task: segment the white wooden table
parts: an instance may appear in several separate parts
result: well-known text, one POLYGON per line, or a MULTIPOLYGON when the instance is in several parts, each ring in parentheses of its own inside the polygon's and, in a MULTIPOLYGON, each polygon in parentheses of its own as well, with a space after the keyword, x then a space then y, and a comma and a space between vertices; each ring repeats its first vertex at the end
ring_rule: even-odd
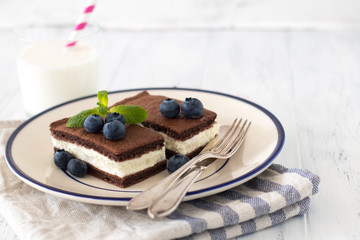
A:
MULTIPOLYGON (((325 20, 329 25, 337 27, 323 30, 316 28, 317 24, 312 25, 315 30, 308 31, 297 28, 254 28, 228 24, 224 21, 220 22, 229 27, 216 27, 210 20, 209 27, 203 24, 171 28, 165 25, 144 29, 136 26, 136 22, 127 29, 122 25, 108 24, 108 30, 103 33, 101 48, 101 89, 116 90, 144 87, 183 87, 204 89, 222 92, 246 98, 265 107, 277 116, 285 128, 286 138, 284 148, 275 161, 289 167, 305 168, 316 173, 321 177, 320 190, 312 199, 310 212, 304 216, 296 217, 284 223, 242 238, 243 239, 360 239, 360 152, 359 147, 360 129, 360 38, 359 21, 351 21, 344 17, 337 25, 325 20)), ((26 119, 23 107, 16 73, 14 44, 8 30, 9 24, 4 21, 0 33, 0 120, 17 119, 26 119)), ((5 220, 0 217, 0 239, 18 239, 5 220)), ((350 12, 355 16, 360 4, 353 4, 354 8, 350 12)), ((131 20, 130 15, 124 22, 131 20)))

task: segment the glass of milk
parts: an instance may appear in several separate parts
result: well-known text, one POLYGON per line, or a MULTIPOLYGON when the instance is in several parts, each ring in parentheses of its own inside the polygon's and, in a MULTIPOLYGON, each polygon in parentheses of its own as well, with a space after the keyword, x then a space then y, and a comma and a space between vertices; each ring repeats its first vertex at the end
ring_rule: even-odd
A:
POLYGON ((17 60, 17 66, 18 74, 25 110, 31 116, 63 102, 77 98, 97 93, 98 89, 98 77, 99 59, 97 51, 97 47, 100 29, 99 25, 89 25, 80 33, 75 46, 69 48, 65 48, 68 38, 73 28, 73 25, 51 25, 29 24, 15 27, 14 32, 17 42, 18 51, 17 60))

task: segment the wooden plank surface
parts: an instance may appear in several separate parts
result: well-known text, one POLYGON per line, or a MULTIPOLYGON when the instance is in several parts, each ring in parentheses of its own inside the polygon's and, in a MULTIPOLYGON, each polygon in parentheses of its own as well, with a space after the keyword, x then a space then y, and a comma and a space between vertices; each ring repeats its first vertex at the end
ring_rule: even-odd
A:
MULTIPOLYGON (((203 31, 104 31, 100 48, 101 56, 101 89, 116 90, 142 87, 171 86, 197 88, 223 92, 246 98, 263 106, 275 114, 284 126, 286 134, 286 142, 282 151, 275 162, 291 167, 299 167, 309 169, 321 176, 320 192, 312 198, 311 207, 309 214, 291 219, 285 223, 244 237, 240 239, 360 239, 360 233, 360 153, 358 145, 360 128, 360 32, 354 31, 321 32, 317 31, 203 31)), ((0 110, 0 120, 26 118, 21 101, 15 66, 15 50, 12 39, 7 32, 0 32, 0 110)), ((5 220, 0 218, 0 233, 6 239, 17 239, 5 220)))
MULTIPOLYGON (((97 5, 96 9, 91 19, 99 22, 108 29, 168 30, 179 29, 231 29, 235 28, 252 29, 319 29, 360 28, 360 1, 356 0, 273 0, 269 1, 259 0, 232 0, 228 1, 218 0, 154 0, 150 1, 144 0, 124 0, 120 1, 106 0, 100 0, 97 5)), ((10 29, 14 23, 26 23, 35 21, 56 22, 62 22, 67 21, 73 23, 77 18, 86 1, 76 1, 70 0, 54 1, 32 0, 2 0, 0 10, 0 28, 10 29)))

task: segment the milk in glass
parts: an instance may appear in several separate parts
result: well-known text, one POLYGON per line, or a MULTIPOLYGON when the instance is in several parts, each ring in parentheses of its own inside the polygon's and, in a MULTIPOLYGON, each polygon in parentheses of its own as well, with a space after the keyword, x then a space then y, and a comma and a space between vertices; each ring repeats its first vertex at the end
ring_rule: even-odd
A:
POLYGON ((30 115, 33 115, 48 108, 66 101, 83 96, 93 94, 97 92, 98 76, 98 56, 94 47, 86 43, 79 42, 73 47, 65 49, 64 45, 64 41, 47 41, 49 42, 37 43, 23 49, 18 56, 17 62, 19 79, 25 108, 30 115))

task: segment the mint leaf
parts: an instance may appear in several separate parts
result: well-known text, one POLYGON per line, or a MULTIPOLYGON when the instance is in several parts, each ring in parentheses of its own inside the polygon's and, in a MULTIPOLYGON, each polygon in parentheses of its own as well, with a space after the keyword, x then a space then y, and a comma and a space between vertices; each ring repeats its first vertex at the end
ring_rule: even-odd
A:
POLYGON ((138 106, 130 105, 121 105, 113 107, 109 111, 108 102, 108 95, 106 90, 102 91, 99 91, 97 95, 98 99, 97 105, 99 106, 92 109, 85 110, 74 116, 69 119, 66 124, 66 127, 83 127, 85 121, 87 117, 93 114, 97 114, 104 118, 109 112, 114 112, 122 114, 125 118, 125 122, 128 124, 137 124, 143 122, 147 118, 147 114, 146 110, 138 106))
POLYGON ((126 125, 127 124, 137 124, 143 122, 147 117, 147 111, 139 106, 131 105, 117 105, 119 106, 112 107, 110 110, 110 112, 116 112, 122 114, 125 118, 126 125))
POLYGON ((108 106, 108 95, 106 90, 102 90, 104 91, 98 91, 97 95, 98 97, 99 102, 104 106, 108 106))
POLYGON ((72 117, 67 121, 66 126, 67 127, 82 127, 84 126, 84 122, 87 117, 93 114, 97 114, 98 112, 97 108, 95 108, 91 109, 85 110, 72 117))
POLYGON ((109 108, 107 108, 109 107, 102 104, 103 103, 98 102, 97 105, 100 106, 96 108, 100 116, 105 117, 107 113, 109 108))
POLYGON ((97 102, 97 104, 99 107, 97 109, 100 116, 105 117, 108 111, 108 95, 106 90, 102 90, 104 91, 98 91, 97 95, 98 97, 99 102, 97 102))

